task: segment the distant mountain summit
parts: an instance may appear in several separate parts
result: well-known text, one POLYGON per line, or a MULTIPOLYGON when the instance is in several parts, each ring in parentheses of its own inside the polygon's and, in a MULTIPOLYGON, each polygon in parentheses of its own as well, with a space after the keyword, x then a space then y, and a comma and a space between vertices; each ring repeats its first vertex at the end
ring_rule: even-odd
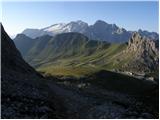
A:
MULTIPOLYGON (((68 23, 60 23, 52 25, 51 26, 40 29, 27 29, 22 32, 22 34, 24 34, 32 38, 34 38, 45 35, 49 35, 53 36, 57 34, 71 32, 76 32, 81 33, 87 36, 88 38, 96 40, 107 41, 111 43, 120 43, 128 41, 134 31, 128 31, 123 28, 118 27, 116 24, 109 24, 104 21, 100 20, 98 20, 92 25, 87 25, 89 24, 80 20, 77 21, 72 21, 68 23)), ((156 32, 151 32, 139 30, 137 32, 141 34, 143 36, 145 36, 151 39, 157 40, 159 36, 156 32)))
POLYGON ((48 32, 51 32, 53 35, 56 34, 70 32, 77 32, 81 33, 85 32, 86 28, 87 30, 88 24, 82 21, 78 20, 79 21, 73 21, 69 23, 65 24, 67 23, 63 23, 55 24, 49 27, 41 29, 48 32))
POLYGON ((101 20, 99 20, 95 22, 95 24, 89 26, 85 33, 83 33, 91 39, 106 41, 112 43, 120 43, 128 41, 128 40, 131 35, 131 33, 126 31, 125 29, 121 28, 120 29, 117 25, 113 24, 109 24, 101 20))

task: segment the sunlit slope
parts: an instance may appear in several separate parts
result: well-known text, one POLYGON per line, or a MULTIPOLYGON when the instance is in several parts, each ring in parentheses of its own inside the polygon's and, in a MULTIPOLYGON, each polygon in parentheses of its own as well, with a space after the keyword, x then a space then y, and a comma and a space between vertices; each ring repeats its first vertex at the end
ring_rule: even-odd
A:
POLYGON ((128 43, 118 44, 111 44, 107 42, 103 41, 90 40, 85 36, 79 33, 62 33, 64 34, 59 34, 53 37, 49 36, 44 36, 40 37, 30 40, 32 42, 32 46, 30 46, 28 50, 29 51, 25 50, 26 54, 23 56, 27 62, 28 62, 38 70, 44 72, 48 74, 65 75, 71 75, 82 76, 102 69, 111 70, 118 70, 136 72, 142 72, 146 71, 149 72, 153 72, 157 70, 156 66, 158 58, 158 52, 153 41, 143 38, 137 33, 130 39, 128 43), (133 49, 136 48, 136 50, 133 49))

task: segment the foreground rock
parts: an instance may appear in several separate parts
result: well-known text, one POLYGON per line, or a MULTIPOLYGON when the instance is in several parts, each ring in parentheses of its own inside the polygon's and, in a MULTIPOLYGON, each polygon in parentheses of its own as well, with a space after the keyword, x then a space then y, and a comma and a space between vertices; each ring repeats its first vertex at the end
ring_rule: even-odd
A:
POLYGON ((1 111, 1 117, 4 118, 60 118, 64 117, 63 115, 63 111, 64 109, 61 104, 59 99, 54 94, 52 90, 52 94, 46 85, 45 86, 44 78, 25 62, 22 58, 19 52, 16 48, 13 42, 6 33, 1 24, 1 31, 2 53, 2 64, 1 93, 1 106, 2 104, 1 111))
POLYGON ((55 90, 57 95, 63 97, 61 98, 65 100, 65 105, 70 118, 86 118, 90 119, 90 118, 94 119, 105 118, 109 119, 118 118, 158 118, 158 85, 154 82, 148 81, 146 84, 146 80, 143 80, 132 78, 125 76, 121 76, 118 74, 113 73, 105 71, 101 71, 99 72, 94 74, 94 75, 83 78, 78 79, 70 77, 71 78, 67 77, 67 79, 61 79, 53 77, 53 79, 51 76, 46 79, 50 79, 52 82, 54 81, 63 89, 56 89, 51 82, 50 84, 49 82, 49 86, 54 92, 55 90), (124 78, 128 78, 127 80, 123 80, 124 78))

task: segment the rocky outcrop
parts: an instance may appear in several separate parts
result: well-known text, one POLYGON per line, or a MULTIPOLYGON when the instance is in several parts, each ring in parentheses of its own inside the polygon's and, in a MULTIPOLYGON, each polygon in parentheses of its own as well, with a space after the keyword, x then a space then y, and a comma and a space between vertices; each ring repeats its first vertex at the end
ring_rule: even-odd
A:
POLYGON ((127 49, 125 50, 125 54, 126 54, 130 55, 129 54, 133 55, 133 59, 129 62, 130 63, 126 65, 126 67, 130 68, 130 70, 137 69, 137 72, 147 71, 149 72, 153 70, 153 71, 157 71, 158 69, 159 59, 159 55, 158 44, 157 46, 158 42, 159 41, 152 40, 146 37, 142 37, 139 33, 135 32, 130 39, 128 43, 127 49))
POLYGON ((128 50, 131 51, 129 50, 134 51, 136 51, 140 53, 140 54, 144 52, 145 51, 149 53, 151 51, 152 51, 156 54, 154 55, 158 55, 158 49, 156 44, 157 44, 155 41, 150 39, 146 37, 142 37, 139 33, 135 32, 135 34, 134 32, 128 43, 128 50))

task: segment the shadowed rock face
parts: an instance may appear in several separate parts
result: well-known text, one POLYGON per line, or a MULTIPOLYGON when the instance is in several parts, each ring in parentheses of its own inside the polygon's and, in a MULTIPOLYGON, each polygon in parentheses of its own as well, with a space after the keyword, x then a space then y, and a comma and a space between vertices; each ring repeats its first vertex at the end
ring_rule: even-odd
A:
POLYGON ((61 108, 59 107, 60 103, 56 102, 59 101, 53 94, 53 92, 50 96, 49 90, 43 81, 44 80, 40 74, 38 73, 24 61, 20 53, 16 48, 13 42, 4 30, 3 26, 1 24, 1 34, 2 52, 1 57, 2 55, 2 63, 1 61, 2 66, 1 89, 1 98, 2 102, 1 111, 1 117, 4 118, 47 118, 51 117, 54 118, 58 118, 60 117, 58 112, 61 108), (55 107, 57 106, 58 108, 55 107))
POLYGON ((4 69, 6 69, 13 70, 18 72, 28 74, 26 73, 38 74, 37 72, 24 61, 20 53, 16 48, 14 43, 7 34, 4 30, 3 26, 1 24, 1 35, 2 51, 2 73, 4 69))

